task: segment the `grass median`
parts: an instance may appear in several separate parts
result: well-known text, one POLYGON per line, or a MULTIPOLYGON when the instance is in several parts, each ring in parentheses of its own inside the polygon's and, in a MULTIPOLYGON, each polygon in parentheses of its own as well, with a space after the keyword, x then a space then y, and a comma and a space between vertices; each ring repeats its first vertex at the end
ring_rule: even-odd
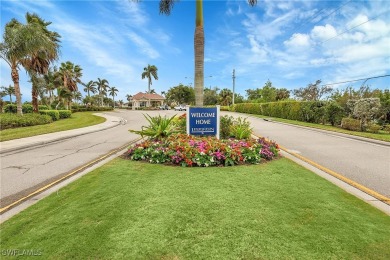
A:
POLYGON ((375 133, 363 132, 352 131, 329 125, 325 125, 292 120, 285 119, 279 118, 267 117, 265 116, 253 115, 260 118, 268 119, 273 121, 291 124, 301 126, 319 129, 330 131, 347 134, 362 137, 378 140, 383 141, 390 142, 390 134, 384 131, 380 131, 379 133, 375 133))
POLYGON ((124 160, 118 158, 78 180, 12 218, 1 225, 1 250, 18 249, 34 249, 45 258, 56 259, 287 259, 390 259, 390 220, 388 216, 286 158, 259 165, 234 167, 194 168, 171 167, 124 160))
POLYGON ((93 115, 94 112, 78 112, 73 114, 70 118, 62 119, 49 124, 24 127, 9 129, 7 129, 0 131, 0 141, 5 141, 33 136, 50 133, 63 131, 75 129, 94 125, 102 123, 106 121, 106 119, 99 116, 93 115))

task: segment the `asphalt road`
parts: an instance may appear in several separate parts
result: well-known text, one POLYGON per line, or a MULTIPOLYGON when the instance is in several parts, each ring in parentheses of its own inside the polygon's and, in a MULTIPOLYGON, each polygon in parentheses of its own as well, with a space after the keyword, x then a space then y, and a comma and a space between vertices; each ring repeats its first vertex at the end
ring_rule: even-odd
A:
MULTIPOLYGON (((240 114, 251 122, 255 134, 271 139, 291 151, 299 154, 321 165, 371 189, 389 198, 390 196, 390 146, 382 145, 345 137, 340 135, 327 132, 320 131, 267 121, 252 116, 240 114)), ((237 116, 236 113, 223 112, 226 114, 237 116)))
MULTIPOLYGON (((1 155, 1 207, 3 207, 81 166, 139 137, 127 131, 131 129, 140 129, 142 125, 146 125, 146 120, 142 114, 146 113, 150 115, 165 114, 171 115, 184 113, 171 111, 129 111, 113 112, 109 114, 127 119, 127 124, 101 131, 68 139, 27 150, 15 151, 1 155)), ((249 117, 256 134, 266 137, 295 152, 299 153, 303 156, 355 181, 385 196, 390 197, 390 147, 342 137, 334 135, 266 121, 257 118, 249 117)), ((228 111, 221 114, 230 114, 228 111)))

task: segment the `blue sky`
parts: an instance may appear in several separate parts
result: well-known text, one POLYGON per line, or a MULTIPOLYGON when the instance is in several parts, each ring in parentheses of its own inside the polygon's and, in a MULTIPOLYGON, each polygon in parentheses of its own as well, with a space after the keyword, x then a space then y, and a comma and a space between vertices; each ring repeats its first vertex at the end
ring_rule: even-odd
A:
MULTIPOLYGON (((276 87, 291 89, 303 87, 320 79, 324 84, 390 74, 390 5, 388 1, 373 0, 365 1, 291 1, 259 0, 257 6, 251 7, 244 1, 210 1, 204 0, 205 42, 205 87, 232 88, 232 70, 236 69, 236 91, 245 96, 245 90, 263 87, 268 78, 276 87)), ((97 0, 93 1, 45 1, 41 0, 25 1, 16 1, 1 0, 1 34, 3 34, 4 26, 13 17, 24 23, 25 12, 35 12, 47 21, 51 21, 50 29, 58 32, 61 36, 61 56, 59 62, 70 61, 83 67, 83 82, 104 78, 109 81, 109 85, 117 87, 119 91, 117 99, 125 99, 125 95, 147 90, 147 80, 140 79, 143 68, 148 64, 158 66, 159 80, 153 82, 152 87, 159 93, 179 84, 193 84, 194 58, 193 42, 195 19, 195 2, 183 0, 175 4, 170 16, 160 15, 158 9, 158 1, 142 1, 138 3, 126 0, 110 1, 97 0)), ((23 68, 20 73, 23 100, 30 100, 30 84, 23 68)), ((1 86, 7 86, 12 83, 8 65, 1 59, 1 86)), ((390 77, 372 79, 367 82, 372 88, 390 88, 390 77)), ((351 85, 358 88, 364 81, 333 86, 339 88, 351 85)))

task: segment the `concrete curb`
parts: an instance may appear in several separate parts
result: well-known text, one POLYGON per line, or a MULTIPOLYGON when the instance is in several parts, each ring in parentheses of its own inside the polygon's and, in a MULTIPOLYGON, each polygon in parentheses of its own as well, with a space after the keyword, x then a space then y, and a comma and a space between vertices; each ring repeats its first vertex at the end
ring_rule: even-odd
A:
POLYGON ((8 141, 0 142, 0 154, 3 154, 20 150, 23 150, 37 147, 51 143, 75 137, 91 133, 102 131, 111 128, 115 127, 121 124, 123 119, 119 117, 109 115, 101 113, 94 113, 94 115, 100 116, 106 118, 106 122, 100 124, 82 128, 64 131, 46 134, 8 141))

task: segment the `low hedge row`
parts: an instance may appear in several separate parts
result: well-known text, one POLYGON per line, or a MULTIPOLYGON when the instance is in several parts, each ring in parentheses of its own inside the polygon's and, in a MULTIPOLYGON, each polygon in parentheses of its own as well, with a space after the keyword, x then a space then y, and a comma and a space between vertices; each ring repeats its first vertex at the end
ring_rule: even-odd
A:
POLYGON ((341 107, 338 109, 334 109, 334 104, 330 102, 318 101, 279 101, 281 102, 257 103, 245 103, 235 104, 232 110, 237 112, 253 114, 257 114, 266 116, 282 118, 286 119, 293 120, 316 123, 322 123, 329 122, 333 124, 337 124, 341 123, 341 119, 343 115, 343 111, 341 107))
POLYGON ((99 107, 95 106, 87 107, 83 106, 75 107, 77 106, 72 106, 72 112, 77 112, 94 111, 111 111, 114 109, 111 107, 99 107))
POLYGON ((53 122, 52 118, 48 115, 44 115, 32 113, 26 114, 22 116, 17 115, 12 113, 2 113, 4 114, 0 114, 0 128, 1 130, 6 129, 20 127, 39 125, 47 124, 53 122))
POLYGON ((60 119, 69 118, 71 116, 72 112, 69 110, 41 110, 38 112, 42 115, 48 115, 53 119, 51 120, 56 121, 60 119))
MULTIPOLYGON (((7 113, 17 113, 17 105, 15 104, 8 104, 4 106, 4 112, 7 113)), ((22 107, 22 112, 26 114, 27 113, 32 113, 33 111, 33 106, 30 104, 23 104, 22 107)), ((38 108, 40 110, 49 110, 50 108, 48 106, 44 105, 39 105, 38 108)))

